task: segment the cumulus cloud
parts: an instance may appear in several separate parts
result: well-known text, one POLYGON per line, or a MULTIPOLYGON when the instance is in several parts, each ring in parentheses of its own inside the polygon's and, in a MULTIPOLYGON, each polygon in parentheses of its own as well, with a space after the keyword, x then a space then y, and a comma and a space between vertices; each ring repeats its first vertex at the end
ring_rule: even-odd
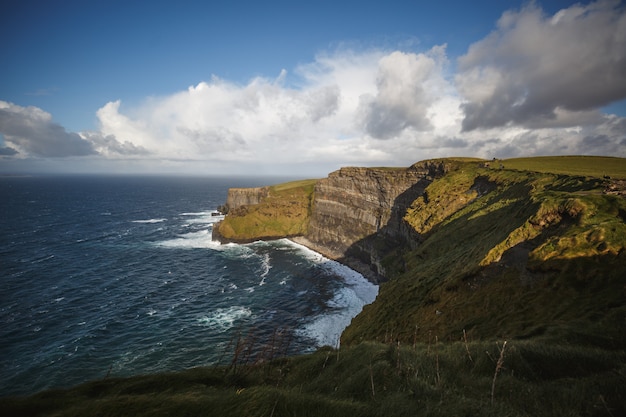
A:
POLYGON ((379 62, 376 84, 377 90, 376 95, 366 94, 362 96, 359 111, 361 121, 366 132, 374 138, 387 139, 397 136, 406 129, 412 129, 417 131, 432 130, 432 125, 428 116, 428 111, 438 95, 444 93, 436 87, 441 85, 441 58, 445 56, 444 47, 436 47, 428 54, 416 54, 397 51, 383 57, 379 62))
MULTIPOLYGON (((44 157, 61 157, 91 155, 96 153, 91 143, 82 139, 78 134, 66 131, 63 127, 53 121, 50 114, 36 107, 24 107, 0 100, 0 131, 3 135, 5 142, 11 145, 7 149, 28 155, 44 157)), ((7 150, 4 154, 9 154, 13 151, 7 150)))
POLYGON ((578 4, 562 10, 551 16, 546 15, 538 5, 531 3, 519 10, 504 13, 497 23, 497 28, 487 37, 471 45, 467 53, 459 59, 459 72, 456 79, 459 91, 466 100, 463 106, 465 114, 462 127, 466 131, 481 128, 517 125, 533 128, 550 127, 562 127, 601 123, 601 116, 596 109, 626 97, 626 13, 619 1, 601 0, 587 5, 578 4))
POLYGON ((97 112, 102 135, 125 141, 150 151, 157 157, 174 159, 215 160, 245 162, 264 160, 279 163, 334 161, 338 164, 387 161, 396 157, 388 146, 378 143, 375 139, 410 141, 414 134, 458 123, 458 117, 450 119, 450 115, 458 113, 458 100, 449 97, 453 85, 442 76, 446 62, 445 45, 420 54, 395 51, 372 50, 361 52, 343 50, 317 56, 314 62, 299 66, 290 81, 284 69, 275 79, 258 77, 241 86, 216 77, 169 96, 150 98, 136 108, 125 109, 120 101, 109 102, 97 112))

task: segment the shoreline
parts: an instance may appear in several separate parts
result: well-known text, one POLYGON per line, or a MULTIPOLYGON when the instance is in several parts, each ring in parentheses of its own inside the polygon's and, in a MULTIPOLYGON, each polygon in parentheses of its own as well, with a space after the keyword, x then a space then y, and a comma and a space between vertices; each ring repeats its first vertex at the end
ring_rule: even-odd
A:
POLYGON ((239 245, 246 246, 264 242, 281 242, 301 251, 303 257, 308 259, 322 269, 341 278, 344 284, 326 304, 331 308, 326 313, 305 317, 312 320, 303 322, 301 327, 295 329, 297 334, 310 338, 317 342, 311 346, 311 352, 323 347, 339 348, 342 334, 352 321, 362 310, 364 306, 373 303, 379 294, 379 284, 366 276, 358 270, 347 264, 331 257, 292 238, 283 237, 272 239, 256 239, 251 242, 221 242, 217 240, 212 241, 217 245, 239 245))
POLYGON ((308 249, 318 253, 329 259, 337 262, 359 273, 367 280, 371 283, 377 286, 386 281, 385 277, 373 271, 370 266, 353 258, 346 257, 345 255, 335 253, 313 243, 303 236, 295 236, 285 238, 308 249))
POLYGON ((329 346, 333 348, 339 348, 342 334, 352 321, 362 310, 364 306, 373 303, 378 296, 379 285, 369 279, 360 272, 350 266, 292 239, 284 238, 279 240, 287 241, 291 245, 315 256, 315 261, 322 268, 341 277, 346 285, 329 300, 329 305, 338 308, 334 312, 318 315, 310 322, 304 325, 300 332, 318 341, 318 347, 329 346))

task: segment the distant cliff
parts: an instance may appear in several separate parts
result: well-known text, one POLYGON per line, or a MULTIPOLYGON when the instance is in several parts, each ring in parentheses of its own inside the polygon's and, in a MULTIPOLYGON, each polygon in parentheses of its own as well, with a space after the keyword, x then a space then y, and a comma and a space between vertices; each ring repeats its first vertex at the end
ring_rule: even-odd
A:
POLYGON ((230 188, 227 196, 227 200, 223 208, 225 212, 235 209, 239 207, 259 204, 261 201, 269 195, 269 187, 265 186, 266 187, 246 188, 230 188))
MULTIPOLYGON (((404 244, 419 238, 403 220, 407 208, 435 178, 443 176, 451 167, 453 162, 446 160, 431 160, 417 163, 408 168, 368 168, 346 167, 332 173, 326 178, 317 180, 310 201, 302 200, 291 204, 302 210, 301 203, 308 203, 309 218, 305 230, 299 235, 289 235, 295 240, 334 259, 339 259, 375 281, 384 279, 384 269, 380 264, 380 259, 394 246, 404 244)), ((236 188, 229 190, 226 206, 232 215, 215 228, 215 238, 224 240, 223 235, 230 222, 236 221, 237 214, 244 215, 253 205, 267 206, 271 201, 269 187, 244 189, 236 188)), ((267 237, 266 233, 257 234, 229 235, 227 240, 243 242, 267 237)), ((274 213, 273 220, 287 213, 274 213)))
POLYGON ((312 192, 316 180, 304 180, 271 186, 245 189, 239 188, 233 188, 229 190, 226 203, 221 210, 227 214, 226 218, 215 226, 213 230, 213 239, 223 242, 233 242, 244 243, 256 240, 300 236, 306 233, 310 217, 312 192))

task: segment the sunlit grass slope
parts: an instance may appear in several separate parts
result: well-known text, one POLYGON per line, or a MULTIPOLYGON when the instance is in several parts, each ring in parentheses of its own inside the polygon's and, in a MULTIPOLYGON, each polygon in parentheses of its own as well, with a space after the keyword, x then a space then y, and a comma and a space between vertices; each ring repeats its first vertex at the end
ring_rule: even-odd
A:
POLYGON ((606 176, 617 179, 626 179, 626 163, 624 158, 592 156, 548 156, 544 157, 518 158, 502 160, 501 163, 508 169, 512 169, 579 176, 587 176, 602 177, 606 176))
MULTIPOLYGON (((384 340, 390 336, 405 343, 437 337, 441 340, 458 340, 463 331, 480 339, 541 337, 584 343, 601 343, 605 345, 626 347, 626 251, 626 198, 604 194, 606 171, 614 175, 620 171, 620 163, 607 170, 602 158, 582 158, 588 161, 587 177, 535 172, 538 161, 532 159, 518 160, 516 170, 508 169, 509 161, 503 161, 504 168, 485 167, 485 163, 467 163, 430 185, 423 196, 415 200, 404 218, 422 237, 423 241, 414 251, 402 247, 385 261, 390 281, 382 285, 377 300, 357 317, 343 335, 344 343, 354 343, 364 340, 384 340), (533 171, 521 171, 522 163, 533 171)), ((560 158, 540 159, 544 171, 562 171, 566 169, 560 158), (553 170, 548 161, 555 161, 553 170)))
POLYGON ((268 196, 259 205, 247 206, 238 208, 223 220, 218 226, 220 235, 227 240, 246 241, 294 236, 306 233, 309 221, 313 191, 316 180, 302 180, 275 185, 270 187, 268 196))

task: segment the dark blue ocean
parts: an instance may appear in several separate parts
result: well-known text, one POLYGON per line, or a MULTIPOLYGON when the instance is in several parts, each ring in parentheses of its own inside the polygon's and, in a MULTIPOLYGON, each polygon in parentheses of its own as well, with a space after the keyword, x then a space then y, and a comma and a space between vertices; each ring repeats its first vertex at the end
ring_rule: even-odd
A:
POLYGON ((66 387, 92 379, 171 371, 229 361, 239 334, 263 342, 280 333, 288 354, 307 352, 323 345, 337 346, 339 335, 354 315, 375 298, 378 289, 358 274, 303 247, 286 240, 238 245, 221 245, 211 240, 212 225, 221 218, 214 210, 225 202, 228 188, 258 186, 284 181, 274 178, 224 178, 59 176, 35 177, 0 177, 0 396, 30 394, 47 388, 66 387))

